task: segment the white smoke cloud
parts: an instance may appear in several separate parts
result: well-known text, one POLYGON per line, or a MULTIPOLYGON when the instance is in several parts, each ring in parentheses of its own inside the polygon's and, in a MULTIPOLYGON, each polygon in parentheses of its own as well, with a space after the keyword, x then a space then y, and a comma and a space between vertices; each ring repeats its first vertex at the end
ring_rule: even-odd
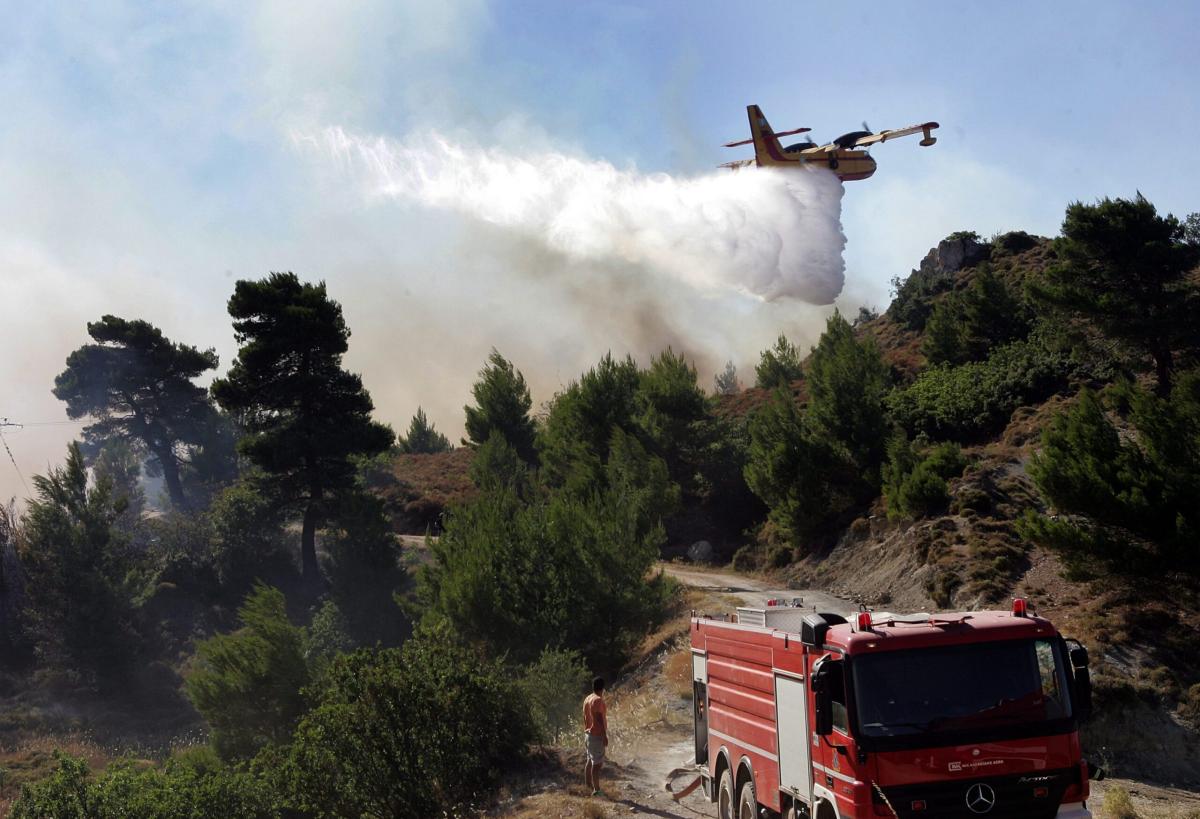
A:
POLYGON ((740 293, 768 301, 792 299, 820 305, 833 303, 844 285, 843 236, 840 222, 842 186, 834 174, 819 170, 722 172, 687 178, 618 169, 608 162, 582 159, 550 151, 520 157, 497 149, 458 145, 433 133, 400 141, 356 136, 336 127, 316 135, 293 135, 296 145, 328 154, 366 196, 404 201, 467 215, 535 240, 572 262, 622 263, 663 275, 701 295, 740 293))

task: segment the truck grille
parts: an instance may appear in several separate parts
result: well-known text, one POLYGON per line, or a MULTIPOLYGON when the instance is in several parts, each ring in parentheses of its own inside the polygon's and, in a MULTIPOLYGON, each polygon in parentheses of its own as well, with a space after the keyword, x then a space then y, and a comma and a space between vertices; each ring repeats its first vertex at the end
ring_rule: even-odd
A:
POLYGON ((883 791, 901 819, 1008 819, 1052 819, 1056 814, 1067 787, 1080 779, 1077 767, 1050 771, 1030 771, 1022 774, 959 780, 950 782, 944 780, 903 786, 884 787, 883 791), (1036 796, 1037 789, 1045 789, 1045 796, 1036 796), (912 807, 918 802, 924 802, 924 809, 912 807))

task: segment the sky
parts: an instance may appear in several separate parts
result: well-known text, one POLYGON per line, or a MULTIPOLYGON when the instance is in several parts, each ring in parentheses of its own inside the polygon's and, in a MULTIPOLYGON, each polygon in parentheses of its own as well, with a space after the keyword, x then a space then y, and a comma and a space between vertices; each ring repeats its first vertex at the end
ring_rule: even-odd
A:
MULTIPOLYGON (((757 353, 782 332, 805 345, 814 342, 833 306, 771 297, 735 281, 739 263, 719 260, 722 244, 692 248, 704 287, 672 267, 670 214, 640 209, 640 190, 669 188, 689 208, 726 221, 722 203, 692 201, 719 164, 749 154, 720 144, 747 136, 745 105, 757 102, 777 129, 809 126, 819 141, 869 123, 874 130, 936 119, 938 144, 926 150, 910 139, 875 147, 875 178, 847 184, 840 205, 845 282, 834 304, 845 312, 887 305, 890 279, 907 274, 936 241, 955 230, 1057 232, 1067 202, 1140 193, 1177 216, 1200 209, 1197 165, 1186 140, 1200 129, 1200 52, 1193 46, 1200 13, 1197 3, 1060 2, 852 4, 669 2, 525 2, 384 0, 45 4, 0 0, 0 416, 26 426, 1 428, 17 467, 0 451, 0 498, 26 497, 29 478, 60 462, 78 429, 49 391, 69 352, 87 341, 86 323, 106 314, 148 319, 175 340, 218 351, 223 372, 237 350, 224 305, 236 280, 284 269, 327 284, 353 331, 346 365, 362 374, 382 419, 402 431, 419 404, 455 440, 476 372, 494 346, 524 370, 540 403, 609 351, 646 360, 669 344, 693 357, 705 385, 728 358, 751 380, 757 353), (383 195, 323 145, 331 132, 400 152, 430 139, 536 170, 563 156, 594 173, 631 181, 634 201, 614 210, 601 191, 592 219, 618 218, 652 248, 581 258, 544 239, 544 224, 524 233, 484 208, 432 207, 428 197, 383 195)), ((741 228, 770 238, 772 201, 765 197, 736 209, 741 228)), ((589 202, 587 188, 542 203, 589 202)))

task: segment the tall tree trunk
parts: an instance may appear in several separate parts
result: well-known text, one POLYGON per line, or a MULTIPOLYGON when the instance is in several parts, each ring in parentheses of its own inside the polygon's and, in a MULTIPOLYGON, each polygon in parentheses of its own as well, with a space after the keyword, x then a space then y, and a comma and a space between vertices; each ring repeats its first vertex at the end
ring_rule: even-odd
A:
POLYGON ((177 509, 185 509, 185 499, 180 478, 178 464, 173 452, 169 449, 164 450, 160 448, 154 452, 161 466, 166 487, 173 506, 177 509))
POLYGON ((318 487, 312 489, 303 517, 301 552, 302 562, 302 578, 306 585, 316 585, 320 579, 320 575, 315 546, 315 536, 320 515, 322 500, 322 490, 318 487))

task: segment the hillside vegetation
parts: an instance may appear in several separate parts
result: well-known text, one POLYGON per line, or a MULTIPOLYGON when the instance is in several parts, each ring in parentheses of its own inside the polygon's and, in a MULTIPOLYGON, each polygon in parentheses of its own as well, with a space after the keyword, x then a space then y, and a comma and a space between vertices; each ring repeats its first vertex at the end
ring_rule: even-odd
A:
POLYGON ((534 413, 524 374, 497 350, 484 361, 464 411, 467 439, 455 449, 419 409, 401 437, 376 419, 367 385, 341 365, 351 333, 327 288, 285 273, 237 283, 228 307, 240 348, 232 367, 206 391, 193 381, 219 364, 214 354, 169 339, 148 321, 101 317, 54 383, 70 414, 90 422, 61 465, 38 477, 28 510, 0 515, 4 724, 1 794, 17 817, 424 816, 475 811, 537 746, 563 730, 592 674, 618 675, 638 644, 681 608, 680 592, 653 567, 663 556, 729 560, 741 571, 771 571, 891 609, 999 606, 1018 593, 1093 648, 1099 710, 1086 735, 1089 751, 1122 773, 1194 781, 1200 701, 1200 525, 1199 216, 1181 223, 1140 198, 1069 206, 1060 237, 951 235, 928 254, 882 314, 833 315, 812 351, 800 351, 782 332, 743 389, 732 363, 705 390, 687 357, 668 348, 643 361, 606 355, 534 413), (152 513, 139 476, 164 475, 168 494, 152 513), (397 534, 436 534, 415 559, 405 555, 397 534), (47 736, 72 752, 48 756, 47 736))

